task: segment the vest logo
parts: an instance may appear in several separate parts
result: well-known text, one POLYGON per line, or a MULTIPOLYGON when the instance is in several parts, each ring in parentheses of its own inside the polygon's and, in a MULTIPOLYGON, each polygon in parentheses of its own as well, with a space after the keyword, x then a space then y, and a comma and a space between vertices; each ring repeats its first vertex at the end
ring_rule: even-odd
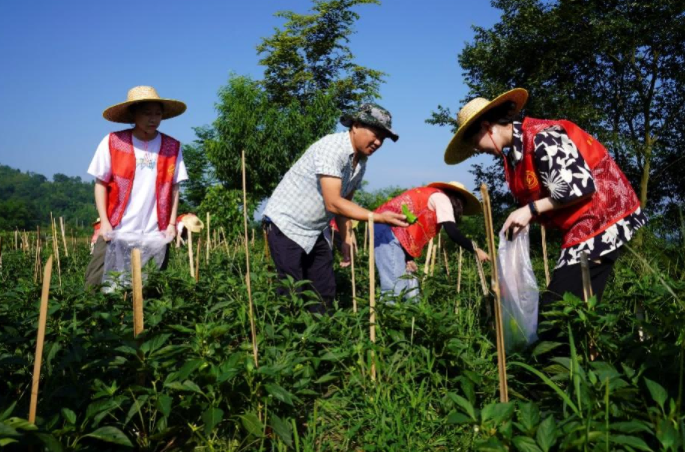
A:
POLYGON ((171 166, 170 164, 167 170, 168 176, 173 177, 173 176, 175 172, 175 166, 173 163, 171 166))
POLYGON ((538 180, 536 175, 534 171, 528 170, 527 170, 525 174, 525 184, 526 188, 532 190, 538 187, 538 180))

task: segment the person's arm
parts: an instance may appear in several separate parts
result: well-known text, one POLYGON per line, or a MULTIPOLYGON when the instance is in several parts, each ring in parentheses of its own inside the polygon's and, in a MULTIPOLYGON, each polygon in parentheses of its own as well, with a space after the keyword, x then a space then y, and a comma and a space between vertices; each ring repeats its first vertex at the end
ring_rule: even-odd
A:
POLYGON ((440 223, 450 239, 464 249, 477 255, 481 262, 490 260, 489 255, 480 248, 474 248, 472 241, 465 237, 461 232, 455 222, 448 221, 446 222, 440 223))
MULTIPOLYGON (((348 218, 360 221, 368 221, 368 215, 372 212, 356 204, 340 195, 342 184, 341 179, 337 177, 318 175, 321 186, 326 210, 336 215, 341 215, 348 218)), ((381 213, 374 213, 374 222, 388 224, 394 226, 404 227, 408 226, 405 215, 392 212, 385 212, 381 213)))
POLYGON ((96 206, 100 220, 100 226, 99 235, 106 241, 110 241, 109 234, 113 231, 107 215, 107 186, 105 182, 99 179, 96 179, 94 190, 94 195, 96 206))
POLYGON ((179 200, 179 183, 174 183, 172 189, 172 207, 170 216, 169 223, 166 230, 166 234, 168 238, 174 238, 176 234, 176 224, 178 208, 179 200))

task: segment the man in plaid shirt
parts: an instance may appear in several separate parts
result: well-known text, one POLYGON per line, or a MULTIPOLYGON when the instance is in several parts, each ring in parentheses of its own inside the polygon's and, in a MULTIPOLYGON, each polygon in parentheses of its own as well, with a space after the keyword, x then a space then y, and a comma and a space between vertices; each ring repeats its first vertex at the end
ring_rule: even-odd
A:
MULTIPOLYGON (((289 274, 295 281, 310 280, 312 288, 321 298, 323 302, 310 305, 309 311, 323 313, 331 307, 336 292, 332 251, 322 233, 334 215, 341 234, 345 239, 343 246, 343 266, 349 265, 350 248, 353 244, 353 236, 347 232, 352 219, 366 221, 371 211, 365 209, 351 201, 355 191, 361 184, 365 172, 367 158, 381 147, 385 137, 397 141, 398 135, 391 129, 391 113, 377 105, 368 103, 363 105, 355 113, 341 117, 340 121, 349 131, 327 135, 309 147, 283 178, 268 201, 264 214, 270 251, 280 278, 286 278, 289 274)), ((407 226, 404 215, 391 212, 373 215, 376 222, 399 226, 407 226)))

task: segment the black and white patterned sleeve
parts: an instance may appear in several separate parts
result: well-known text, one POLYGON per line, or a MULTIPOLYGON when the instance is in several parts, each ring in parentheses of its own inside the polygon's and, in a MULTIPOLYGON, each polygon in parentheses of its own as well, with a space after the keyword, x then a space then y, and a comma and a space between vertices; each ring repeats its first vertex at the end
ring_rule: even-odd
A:
POLYGON ((587 164, 575 145, 561 127, 554 126, 538 133, 534 138, 535 152, 535 158, 542 183, 549 192, 553 199, 563 204, 595 192, 594 180, 587 164))

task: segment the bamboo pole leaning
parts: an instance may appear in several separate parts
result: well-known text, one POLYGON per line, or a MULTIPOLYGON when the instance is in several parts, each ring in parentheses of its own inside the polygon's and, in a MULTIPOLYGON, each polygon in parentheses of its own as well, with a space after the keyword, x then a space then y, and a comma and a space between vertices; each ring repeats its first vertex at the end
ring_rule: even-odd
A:
POLYGON ((207 235, 206 254, 205 258, 206 264, 209 264, 210 254, 211 237, 210 234, 210 221, 211 217, 209 212, 206 213, 207 235))
POLYGON ((51 219, 53 253, 56 257, 58 274, 58 281, 60 290, 62 286, 61 275, 60 254, 59 251, 57 231, 56 226, 55 220, 51 211, 50 215, 51 219))
MULTIPOLYGON (((376 340, 376 329, 375 276, 375 252, 374 247, 375 243, 374 236, 374 215, 372 211, 368 216, 369 248, 369 299, 370 311, 369 316, 370 340, 375 346, 376 340)), ((375 351, 371 349, 371 380, 375 382, 376 380, 376 364, 375 351)))
POLYGON ((544 268, 545 274, 546 286, 548 287, 550 283, 550 275, 548 263, 547 249, 546 240, 546 229, 544 225, 541 225, 541 236, 543 255, 544 268))
POLYGON ((246 260, 246 282, 248 294, 249 314, 254 363, 255 367, 258 368, 258 353, 256 331, 253 305, 251 289, 250 268, 249 252, 248 233, 247 205, 246 188, 245 152, 243 149, 242 154, 242 177, 243 199, 244 232, 244 241, 246 260))
POLYGON ((193 254, 192 231, 189 229, 187 229, 188 235, 188 250, 189 266, 191 278, 195 278, 195 271, 193 258, 193 254))
MULTIPOLYGON (((356 291, 355 268, 355 246, 350 246, 351 275, 352 295, 353 312, 357 314, 358 307, 357 309, 356 291)), ((348 231, 349 234, 353 234, 354 232, 348 231)))
POLYGON ((202 239, 201 234, 198 239, 197 250, 196 248, 195 265, 195 273, 194 277, 196 283, 199 282, 200 258, 200 254, 202 246, 202 239))
POLYGON ((437 245, 433 247, 433 251, 431 259, 430 275, 434 277, 435 265, 436 261, 439 254, 439 252, 441 244, 441 237, 442 236, 438 235, 438 240, 437 245))
MULTIPOLYGON (((481 186, 481 191, 483 202, 483 209, 485 220, 486 235, 488 239, 488 247, 492 262, 491 281, 494 294, 496 331, 499 379, 500 399, 501 402, 508 402, 508 388, 506 372, 506 358, 504 344, 502 318, 500 294, 499 281, 497 271, 497 260, 491 211, 490 199, 487 185, 483 183, 481 186)), ((475 260, 479 261, 477 255, 475 260)))
POLYGON ((430 262, 431 262, 433 246, 434 239, 432 238, 431 238, 428 245, 428 249, 426 254, 426 258, 424 266, 424 277, 428 275, 430 262))
POLYGON ((51 255, 46 262, 42 288, 40 309, 39 314, 37 339, 31 393, 29 413, 29 422, 35 424, 40 377, 46 324, 49 292, 52 270, 53 258, 51 255))
POLYGON ((63 217, 60 217, 60 224, 61 234, 66 258, 67 257, 69 257, 68 248, 65 235, 65 226, 63 217))

